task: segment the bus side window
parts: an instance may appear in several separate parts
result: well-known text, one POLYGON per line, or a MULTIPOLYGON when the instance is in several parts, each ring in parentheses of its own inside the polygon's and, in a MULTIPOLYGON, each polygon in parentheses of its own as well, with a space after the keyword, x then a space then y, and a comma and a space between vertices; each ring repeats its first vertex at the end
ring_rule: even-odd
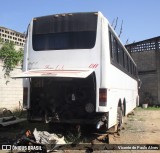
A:
POLYGON ((126 53, 124 53, 124 57, 125 65, 125 69, 128 70, 128 57, 126 53))
POLYGON ((128 70, 130 74, 131 72, 131 61, 128 55, 128 70))
POLYGON ((125 62, 126 64, 125 57, 125 53, 124 49, 122 49, 123 59, 123 68, 125 68, 125 62))
POLYGON ((130 73, 133 74, 133 67, 132 60, 130 60, 130 73))
POLYGON ((117 41, 114 37, 111 32, 109 32, 110 34, 110 49, 111 57, 113 61, 118 63, 118 47, 117 49, 118 46, 117 41))
POLYGON ((132 62, 132 74, 134 77, 134 64, 132 62))
POLYGON ((123 68, 124 58, 124 54, 123 56, 124 52, 121 46, 119 44, 118 49, 118 53, 119 63, 123 68))
POLYGON ((127 56, 127 61, 128 65, 127 63, 128 68, 127 69, 129 73, 130 71, 130 59, 128 55, 127 56))
POLYGON ((109 34, 110 46, 110 57, 113 58, 112 47, 113 37, 110 31, 109 30, 109 34))
POLYGON ((114 55, 114 59, 118 64, 118 47, 117 40, 114 38, 113 44, 114 42, 113 47, 114 45, 113 50, 114 55))

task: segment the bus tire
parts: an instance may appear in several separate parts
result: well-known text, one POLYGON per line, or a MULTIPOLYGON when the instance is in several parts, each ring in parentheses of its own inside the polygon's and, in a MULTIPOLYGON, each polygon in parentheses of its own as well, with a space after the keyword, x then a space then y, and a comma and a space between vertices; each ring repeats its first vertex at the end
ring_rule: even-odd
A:
POLYGON ((123 106, 123 116, 126 116, 126 103, 124 99, 123 106))
POLYGON ((123 113, 121 107, 118 107, 117 110, 117 131, 120 131, 122 126, 123 118, 123 113))

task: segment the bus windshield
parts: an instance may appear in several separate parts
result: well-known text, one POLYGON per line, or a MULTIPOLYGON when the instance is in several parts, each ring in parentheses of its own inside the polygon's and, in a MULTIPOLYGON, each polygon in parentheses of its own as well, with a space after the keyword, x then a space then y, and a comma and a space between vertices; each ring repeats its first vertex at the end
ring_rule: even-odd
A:
POLYGON ((75 49, 90 49, 94 47, 96 39, 97 23, 97 15, 94 13, 75 13, 73 14, 67 14, 53 15, 36 18, 33 20, 33 24, 32 39, 33 49, 36 51, 54 50, 75 49))

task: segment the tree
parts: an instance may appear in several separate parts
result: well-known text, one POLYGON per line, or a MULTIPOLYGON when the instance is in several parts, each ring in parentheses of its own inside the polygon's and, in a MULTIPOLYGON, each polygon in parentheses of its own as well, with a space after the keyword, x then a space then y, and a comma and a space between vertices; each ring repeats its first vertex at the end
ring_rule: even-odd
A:
POLYGON ((10 76, 10 72, 14 70, 14 68, 21 62, 22 64, 23 54, 23 50, 21 49, 17 50, 19 51, 15 50, 15 47, 13 42, 4 42, 6 43, 2 43, 2 47, 0 49, 0 59, 2 59, 3 63, 3 70, 5 71, 4 76, 7 77, 5 76, 10 76))
POLYGON ((4 43, 3 42, 3 40, 0 36, 0 44, 4 43))

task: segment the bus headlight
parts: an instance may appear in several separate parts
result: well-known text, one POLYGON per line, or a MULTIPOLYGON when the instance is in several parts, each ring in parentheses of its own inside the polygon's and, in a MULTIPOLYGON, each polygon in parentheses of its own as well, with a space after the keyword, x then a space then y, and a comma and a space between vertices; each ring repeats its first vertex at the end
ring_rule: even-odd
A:
POLYGON ((85 106, 85 108, 86 112, 90 113, 94 112, 94 105, 91 103, 87 103, 85 106))

